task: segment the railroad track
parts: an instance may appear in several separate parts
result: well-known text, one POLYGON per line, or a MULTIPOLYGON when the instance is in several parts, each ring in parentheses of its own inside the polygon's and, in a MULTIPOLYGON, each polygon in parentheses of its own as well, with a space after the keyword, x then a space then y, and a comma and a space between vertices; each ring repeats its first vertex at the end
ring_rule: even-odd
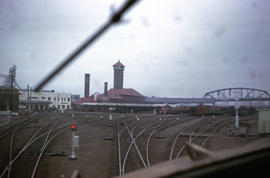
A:
MULTIPOLYGON (((131 154, 132 148, 134 148, 132 155, 136 154, 138 159, 140 163, 139 162, 140 167, 144 167, 145 168, 151 166, 149 155, 149 147, 152 136, 161 131, 168 128, 184 122, 185 118, 181 118, 183 122, 179 121, 179 117, 173 116, 175 117, 162 118, 158 117, 154 119, 148 121, 140 120, 136 120, 132 122, 127 123, 126 119, 117 122, 117 129, 118 161, 119 175, 123 175, 126 173, 127 167, 128 158, 131 154), (128 137, 130 138, 128 143, 120 142, 123 137, 124 130, 126 132, 128 137), (138 141, 142 136, 147 136, 146 142, 144 145, 138 141), (120 122, 124 125, 122 129, 120 129, 120 122)), ((142 140, 146 137, 144 137, 140 140, 142 140)))
POLYGON ((71 113, 58 115, 66 118, 64 122, 60 121, 61 117, 50 119, 34 119, 43 121, 38 123, 25 123, 21 125, 17 125, 10 130, 9 138, 10 140, 8 156, 6 165, 0 169, 0 177, 13 177, 22 172, 22 166, 19 164, 26 164, 27 169, 22 177, 38 177, 43 174, 43 168, 41 169, 43 162, 44 153, 50 151, 49 145, 54 144, 53 140, 69 129, 72 123, 92 127, 115 127, 115 132, 112 138, 115 142, 113 143, 112 156, 112 168, 112 175, 123 175, 133 170, 149 167, 153 164, 162 161, 179 158, 185 153, 185 142, 190 141, 205 146, 212 136, 216 134, 221 128, 225 126, 228 121, 225 117, 224 119, 218 117, 214 119, 207 117, 203 118, 187 116, 165 116, 121 115, 114 114, 112 120, 109 119, 109 114, 100 114, 82 113, 73 115, 71 113), (25 127, 29 127, 29 134, 27 138, 24 142, 19 144, 18 136, 25 127), (165 136, 164 139, 159 139, 159 136, 165 136), (32 149, 35 155, 30 154, 32 149), (20 171, 17 172, 18 166, 20 171), (200 134, 205 136, 200 136, 200 134))
POLYGON ((179 117, 175 116, 174 117, 162 118, 158 117, 154 119, 151 119, 148 123, 147 119, 136 120, 126 120, 125 118, 121 120, 119 119, 116 124, 117 136, 118 165, 119 175, 123 175, 127 172, 135 168, 127 169, 128 164, 133 165, 133 167, 144 168, 151 166, 151 160, 150 156, 152 151, 157 152, 156 148, 150 148, 152 136, 157 136, 164 131, 173 127, 178 128, 178 132, 174 135, 176 136, 170 139, 173 140, 172 144, 169 150, 169 160, 175 159, 180 157, 183 153, 185 149, 185 141, 194 141, 198 140, 203 147, 209 138, 215 134, 218 130, 226 125, 228 121, 226 118, 218 117, 217 118, 207 117, 204 118, 187 116, 184 118, 179 119, 179 117), (197 138, 201 134, 205 135, 203 140, 197 138), (189 136, 185 135, 190 132, 189 136), (136 155, 136 160, 134 156, 134 155, 136 155))
POLYGON ((38 118, 36 117, 41 117, 45 119, 47 115, 46 113, 46 115, 42 114, 43 115, 34 116, 30 116, 25 119, 26 118, 20 118, 16 121, 13 122, 12 118, 9 123, 2 126, 0 132, 0 140, 4 139, 6 136, 10 135, 15 128, 25 123, 26 122, 32 121, 36 119, 38 118))
MULTIPOLYGON (((216 132, 227 124, 227 122, 230 122, 230 120, 228 120, 226 116, 222 116, 218 118, 208 118, 207 121, 204 117, 204 120, 195 127, 192 127, 191 125, 192 131, 188 138, 184 141, 182 143, 174 159, 180 158, 180 157, 183 153, 186 147, 185 141, 186 142, 194 142, 197 137, 198 139, 198 136, 204 134, 205 136, 205 138, 199 143, 201 146, 205 146, 204 145, 210 137, 214 135, 216 132)), ((172 157, 170 154, 170 159, 172 159, 172 157)))
POLYGON ((179 121, 179 117, 173 118, 174 119, 161 124, 159 127, 153 129, 149 135, 146 142, 146 155, 147 165, 150 166, 151 166, 150 155, 150 142, 152 138, 154 135, 158 136, 163 137, 162 131, 164 131, 173 127, 179 127, 179 124, 181 127, 187 122, 191 121, 196 118, 188 115, 184 116, 183 115, 179 121))
MULTIPOLYGON (((31 148, 32 145, 38 141, 41 142, 38 144, 39 148, 37 159, 31 160, 34 164, 33 170, 30 175, 28 175, 24 174, 19 176, 23 177, 21 176, 30 177, 35 177, 36 171, 39 164, 41 158, 44 152, 48 145, 54 138, 62 133, 68 129, 67 125, 61 126, 56 127, 56 126, 63 117, 60 118, 56 119, 48 119, 48 121, 43 122, 40 126, 40 128, 35 131, 34 132, 26 142, 26 143, 21 146, 20 143, 17 147, 22 146, 17 150, 19 151, 15 151, 14 147, 16 143, 15 140, 15 136, 19 130, 27 126, 29 127, 31 121, 29 121, 20 125, 16 127, 12 133, 10 140, 9 159, 7 164, 3 170, 0 175, 1 178, 5 176, 5 174, 7 178, 12 177, 14 171, 18 174, 16 171, 18 169, 16 168, 16 164, 21 158, 27 149, 31 148), (45 137, 44 141, 40 141, 40 140, 45 137)), ((27 170, 25 173, 31 172, 28 169, 33 169, 27 167, 27 170)), ((32 158, 37 156, 33 155, 30 155, 32 158)), ((35 149, 38 148, 36 144, 35 149)))
POLYGON ((145 130, 146 128, 144 129, 135 136, 134 133, 136 128, 138 128, 144 124, 142 121, 135 119, 135 121, 131 122, 131 120, 128 126, 127 120, 123 118, 122 120, 117 122, 117 135, 118 155, 118 159, 119 175, 124 175, 126 166, 127 158, 130 152, 132 146, 134 145, 136 151, 143 166, 143 167, 147 167, 144 159, 137 145, 136 140, 145 130), (125 145, 121 143, 121 137, 123 138, 130 138, 130 143, 125 144, 125 145), (127 134, 126 137, 122 136, 124 135, 124 131, 126 131, 127 134), (121 129, 120 130, 120 125, 123 125, 123 128, 121 129), (126 149, 123 147, 127 145, 126 149), (128 150, 125 152, 122 150, 128 150), (122 153, 122 151, 123 152, 123 156, 122 153))

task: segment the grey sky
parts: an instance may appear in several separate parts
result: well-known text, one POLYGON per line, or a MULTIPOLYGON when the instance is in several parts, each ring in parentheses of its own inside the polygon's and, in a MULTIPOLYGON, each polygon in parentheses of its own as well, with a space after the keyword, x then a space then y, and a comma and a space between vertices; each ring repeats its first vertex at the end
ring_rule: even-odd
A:
MULTIPOLYGON (((84 73, 91 73, 91 79, 90 92, 102 92, 104 80, 109 82, 109 89, 113 86, 113 74, 112 65, 119 59, 126 66, 124 76, 124 87, 133 88, 147 96, 188 97, 200 97, 209 90, 228 87, 251 87, 265 89, 270 91, 270 58, 270 0, 223 0, 143 0, 129 12, 124 23, 111 28, 104 36, 85 52, 70 66, 45 88, 63 92, 70 92, 74 94, 83 94, 83 80, 84 73)), ((21 1, 13 0, 0 0, 0 73, 7 73, 9 68, 13 65, 17 65, 17 81, 23 89, 29 84, 33 86, 50 71, 79 44, 99 27, 109 16, 111 10, 118 7, 123 1, 117 0, 57 0, 25 0, 21 1)))

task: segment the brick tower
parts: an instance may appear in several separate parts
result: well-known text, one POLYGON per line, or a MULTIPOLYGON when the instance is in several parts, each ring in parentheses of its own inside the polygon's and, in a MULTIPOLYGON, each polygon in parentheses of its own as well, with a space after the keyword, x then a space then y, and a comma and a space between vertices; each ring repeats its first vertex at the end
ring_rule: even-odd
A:
POLYGON ((120 59, 118 62, 113 65, 114 71, 114 89, 123 89, 123 77, 124 67, 125 67, 120 61, 120 59))

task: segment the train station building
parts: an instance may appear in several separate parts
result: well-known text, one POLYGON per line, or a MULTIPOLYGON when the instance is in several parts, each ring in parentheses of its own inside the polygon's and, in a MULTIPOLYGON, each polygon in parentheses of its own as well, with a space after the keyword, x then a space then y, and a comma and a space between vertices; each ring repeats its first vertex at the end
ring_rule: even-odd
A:
POLYGON ((82 111, 110 111, 130 113, 137 112, 153 112, 155 113, 160 110, 160 108, 165 106, 168 104, 174 104, 185 103, 183 104, 195 103, 199 104, 204 103, 212 103, 212 99, 206 99, 202 98, 198 99, 194 98, 165 98, 147 97, 132 88, 124 88, 124 72, 125 66, 118 60, 113 66, 113 72, 114 70, 113 79, 113 88, 108 90, 108 82, 104 82, 104 92, 101 94, 97 92, 89 96, 90 74, 85 74, 85 97, 77 100, 75 106, 74 104, 74 109, 78 109, 82 111))

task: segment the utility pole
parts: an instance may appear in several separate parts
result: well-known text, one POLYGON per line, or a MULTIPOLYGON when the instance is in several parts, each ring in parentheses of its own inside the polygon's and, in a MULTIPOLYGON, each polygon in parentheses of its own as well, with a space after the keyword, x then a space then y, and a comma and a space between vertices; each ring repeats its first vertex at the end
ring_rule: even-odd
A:
POLYGON ((30 94, 29 102, 30 104, 30 109, 32 104, 32 102, 31 104, 32 92, 32 87, 30 87, 30 92, 29 90, 30 94))
POLYGON ((29 87, 29 83, 27 86, 27 111, 30 111, 30 96, 29 87))
POLYGON ((235 127, 238 128, 239 128, 239 118, 238 114, 239 104, 239 99, 236 99, 235 104, 236 115, 235 116, 235 127))

